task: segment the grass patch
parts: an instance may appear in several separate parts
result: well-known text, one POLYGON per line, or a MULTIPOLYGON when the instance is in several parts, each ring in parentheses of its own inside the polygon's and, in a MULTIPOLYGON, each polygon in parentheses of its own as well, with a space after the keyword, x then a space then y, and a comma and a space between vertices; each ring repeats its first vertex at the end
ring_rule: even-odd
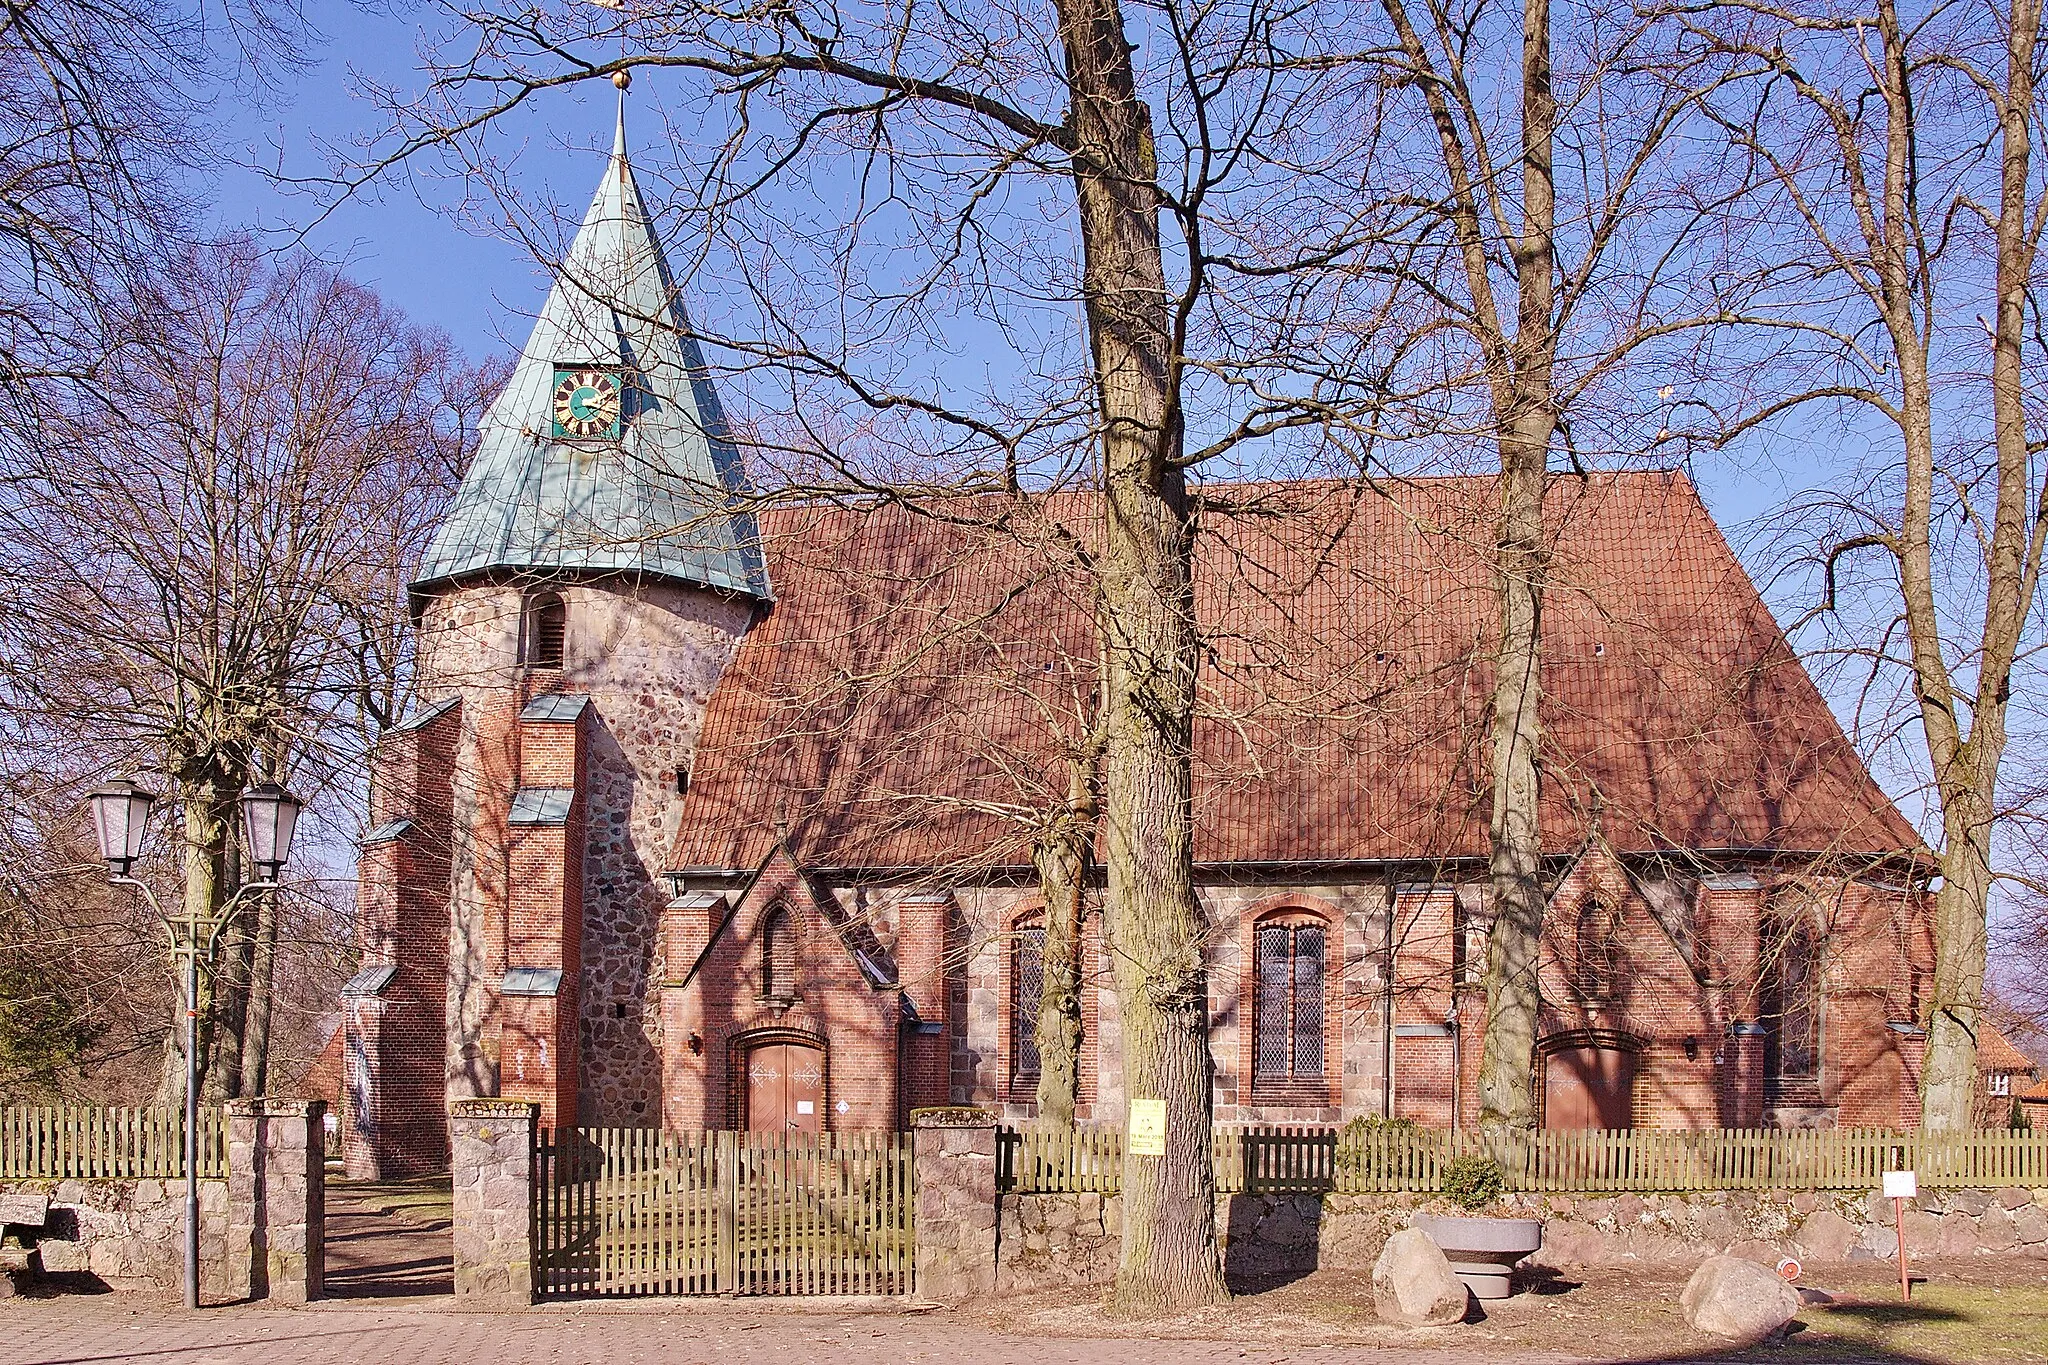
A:
POLYGON ((1986 1285, 1945 1278, 1915 1286, 1911 1303, 1898 1303, 1894 1283, 1889 1303, 1880 1297, 1884 1291, 1875 1285, 1860 1285, 1833 1305, 1808 1305, 1800 1317, 1806 1326, 1773 1358, 1821 1361, 1883 1359, 1955 1362, 1997 1361, 2026 1362, 2048 1361, 2048 1284, 2032 1283, 1986 1285))

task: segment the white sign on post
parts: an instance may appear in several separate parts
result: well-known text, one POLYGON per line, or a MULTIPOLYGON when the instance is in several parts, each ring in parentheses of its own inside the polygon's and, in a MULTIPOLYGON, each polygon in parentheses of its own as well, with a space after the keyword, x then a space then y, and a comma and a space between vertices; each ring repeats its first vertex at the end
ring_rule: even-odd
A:
POLYGON ((1887 1171, 1882 1174, 1882 1197, 1899 1199, 1914 1198, 1917 1194, 1917 1186, 1916 1173, 1912 1171, 1887 1171))

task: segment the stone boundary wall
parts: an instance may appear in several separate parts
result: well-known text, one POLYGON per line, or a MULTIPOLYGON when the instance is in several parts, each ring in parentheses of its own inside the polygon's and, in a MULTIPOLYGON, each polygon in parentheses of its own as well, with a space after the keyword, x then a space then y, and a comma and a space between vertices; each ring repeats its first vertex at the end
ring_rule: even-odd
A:
POLYGON ((453 1276, 458 1309, 491 1311, 530 1306, 537 1298, 532 1193, 539 1104, 533 1102, 501 1099, 469 1099, 450 1102, 453 1215, 453 1276))
MULTIPOLYGON (((1790 1255, 1817 1262, 1896 1257, 1892 1203, 1871 1192, 1715 1191, 1685 1194, 1511 1195, 1483 1212, 1495 1216, 1539 1218, 1545 1222, 1545 1245, 1531 1263, 1559 1268, 1655 1260, 1693 1263, 1721 1251, 1758 1260, 1790 1255)), ((1229 1276, 1241 1282, 1294 1277, 1317 1269, 1369 1271, 1388 1237, 1421 1213, 1463 1213, 1441 1198, 1410 1195, 1228 1195, 1218 1199, 1218 1228, 1229 1276)), ((1002 1196, 997 1224, 997 1293, 1106 1284, 1114 1277, 1121 1223, 1121 1197, 1095 1194, 1013 1194, 1002 1196)), ((1928 1192, 1906 1205, 1905 1224, 1909 1256, 2019 1255, 2048 1261, 2048 1189, 2009 1188, 1928 1192)))
POLYGON ((933 1109, 913 1114, 916 1185, 915 1283, 918 1297, 939 1302, 959 1302, 984 1296, 996 1288, 1001 1242, 998 1226, 997 1129, 987 1116, 972 1109, 933 1109))
MULTIPOLYGON (((89 1179, 0 1181, 0 1195, 47 1196, 50 1211, 40 1229, 9 1223, 8 1232, 33 1242, 40 1271, 52 1274, 89 1274, 113 1287, 176 1290, 183 1282, 184 1186, 181 1179, 89 1179)), ((200 1181, 202 1294, 210 1298, 241 1296, 228 1281, 229 1182, 223 1178, 200 1181)))
MULTIPOLYGON (((297 1304, 322 1297, 324 1274, 324 1218, 323 1101, 256 1099, 228 1103, 228 1176, 200 1181, 200 1293, 203 1304, 265 1298, 297 1304)), ((26 1275, 87 1274, 112 1287, 179 1289, 183 1283, 185 1186, 181 1177, 159 1178, 16 1180, 0 1182, 0 1232, 26 1250, 26 1275)))

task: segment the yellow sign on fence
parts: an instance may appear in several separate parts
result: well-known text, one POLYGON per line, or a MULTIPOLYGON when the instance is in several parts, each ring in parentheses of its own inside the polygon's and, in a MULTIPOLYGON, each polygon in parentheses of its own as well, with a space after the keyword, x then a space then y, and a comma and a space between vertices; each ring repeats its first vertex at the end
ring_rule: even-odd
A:
POLYGON ((1127 1154, 1142 1156, 1164 1156, 1166 1149, 1166 1109, 1164 1100, 1159 1098, 1133 1098, 1130 1102, 1127 1154))

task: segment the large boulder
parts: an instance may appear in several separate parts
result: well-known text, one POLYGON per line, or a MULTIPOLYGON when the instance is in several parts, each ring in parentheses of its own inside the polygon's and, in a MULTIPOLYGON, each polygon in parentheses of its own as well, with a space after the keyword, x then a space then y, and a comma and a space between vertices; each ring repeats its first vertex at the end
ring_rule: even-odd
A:
POLYGON ((1716 1255, 1701 1263, 1682 1292, 1681 1303, 1687 1323, 1699 1330, 1734 1340, 1754 1342, 1778 1335, 1796 1315, 1802 1303, 1797 1290, 1770 1269, 1755 1262, 1728 1255, 1716 1255))
POLYGON ((1374 1304, 1380 1319, 1407 1326, 1446 1325, 1461 1321, 1467 1310, 1467 1291, 1454 1272, 1446 1255, 1424 1231, 1408 1227, 1390 1236, 1373 1269, 1374 1304))

